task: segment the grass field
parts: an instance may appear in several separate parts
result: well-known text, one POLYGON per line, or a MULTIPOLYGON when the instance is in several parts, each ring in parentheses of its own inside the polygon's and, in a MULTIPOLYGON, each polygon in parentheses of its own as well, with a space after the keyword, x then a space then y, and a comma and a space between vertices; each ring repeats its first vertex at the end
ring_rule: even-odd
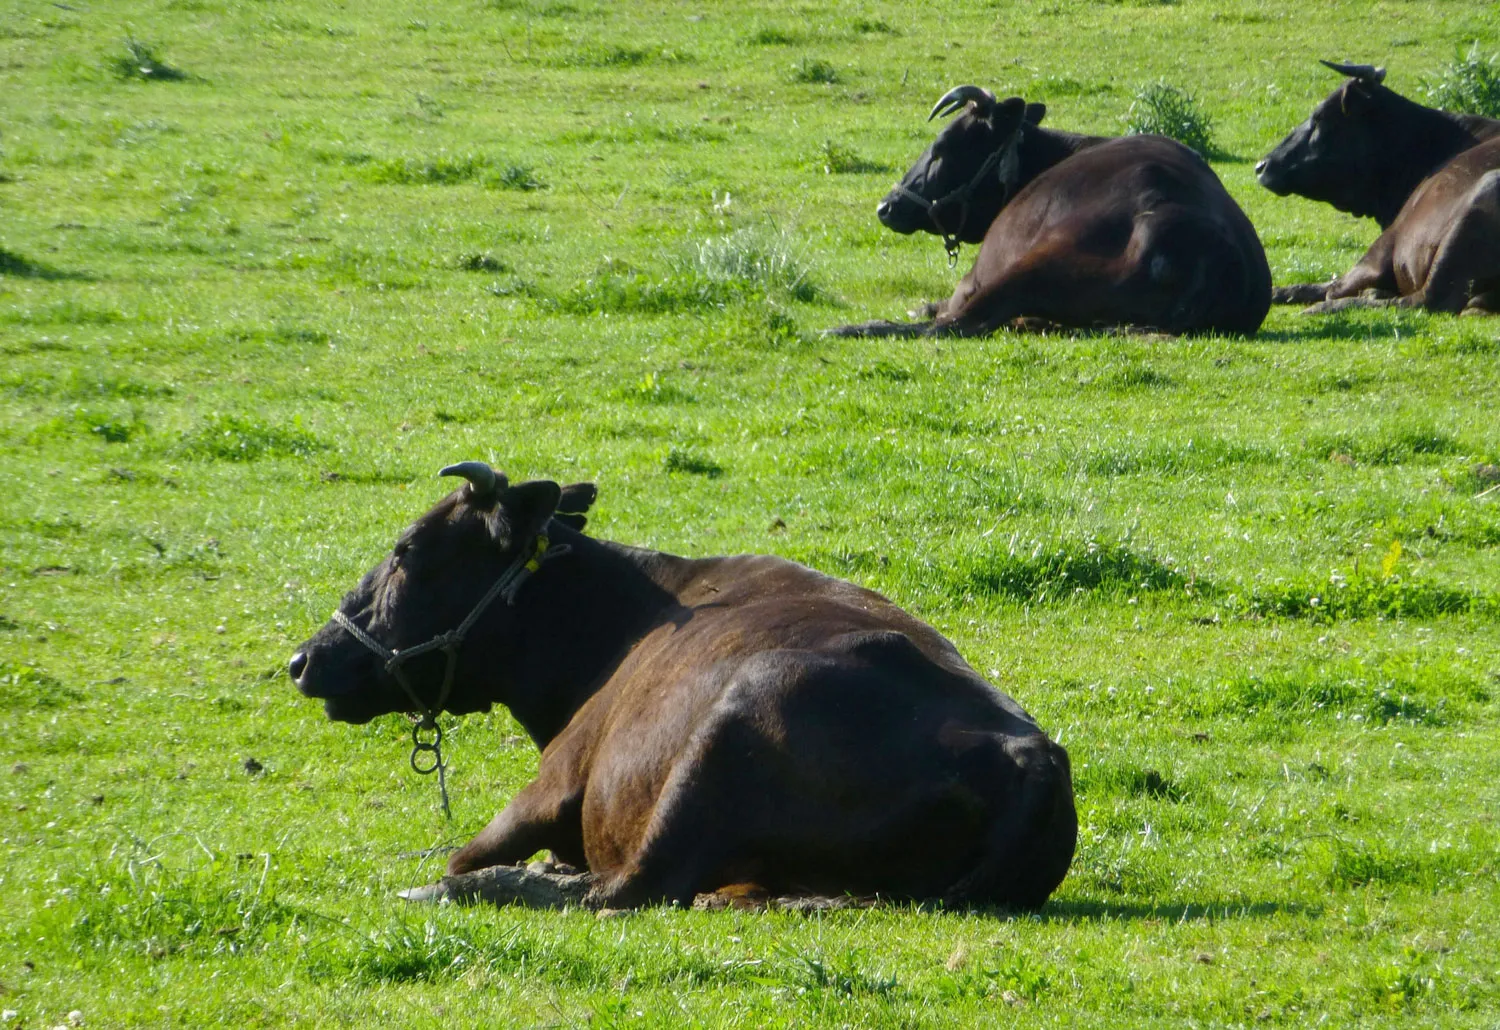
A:
POLYGON ((888 343, 820 339, 824 326, 903 313, 956 280, 936 239, 895 237, 874 220, 873 205, 931 137, 926 110, 947 87, 967 81, 1048 103, 1050 125, 1120 133, 1137 89, 1162 81, 1190 90, 1212 118, 1218 172, 1262 233, 1277 282, 1327 277, 1354 263, 1376 226, 1258 188, 1251 166, 1337 82, 1317 57, 1375 61, 1412 97, 1462 50, 1500 51, 1500 6, 1475 2, 1145 2, 624 4, 503 0, 436 5, 220 0, 69 4, 9 0, 0 11, 0 731, 0 1027, 121 1026, 1497 1026, 1500 1010, 1500 376, 1498 321, 1377 310, 1316 320, 1278 309, 1255 339, 1046 336, 888 343), (879 589, 939 627, 1071 750, 1082 828, 1073 872, 1042 913, 1022 917, 903 908, 809 916, 657 910, 603 922, 586 913, 404 907, 392 892, 438 875, 424 848, 467 840, 531 775, 536 753, 504 712, 453 722, 453 821, 442 820, 433 783, 409 772, 404 721, 334 726, 284 678, 284 661, 412 519, 449 488, 435 470, 469 457, 512 474, 598 481, 595 535, 691 555, 770 550, 879 589))

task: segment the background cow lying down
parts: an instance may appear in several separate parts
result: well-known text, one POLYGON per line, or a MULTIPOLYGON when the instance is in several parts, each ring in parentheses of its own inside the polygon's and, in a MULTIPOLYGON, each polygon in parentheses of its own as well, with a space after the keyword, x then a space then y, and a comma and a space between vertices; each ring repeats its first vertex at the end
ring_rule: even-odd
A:
POLYGON ((1354 306, 1397 304, 1436 311, 1500 313, 1500 121, 1423 107, 1385 87, 1383 68, 1321 62, 1349 78, 1316 107, 1309 119, 1292 131, 1255 169, 1261 184, 1279 195, 1295 194, 1330 203, 1341 211, 1376 219, 1384 230, 1354 267, 1330 283, 1293 285, 1275 290, 1278 302, 1322 302, 1307 310, 1320 314, 1354 306))
POLYGON ((942 635, 875 593, 773 556, 691 559, 591 539, 579 531, 593 487, 568 487, 570 515, 559 514, 560 486, 547 480, 512 485, 482 462, 466 462, 443 471, 469 480, 403 532, 393 551, 345 597, 334 617, 291 659, 290 676, 333 719, 358 723, 394 711, 474 712, 505 704, 543 751, 537 776, 447 865, 451 874, 524 861, 540 849, 593 873, 592 903, 614 907, 682 901, 723 886, 752 883, 774 893, 861 894, 1036 907, 1061 883, 1073 855, 1077 828, 1067 754, 1016 703, 983 680, 942 635), (403 662, 386 660, 436 639, 446 645, 403 662))
POLYGON ((1045 106, 1014 97, 1001 101, 975 85, 955 87, 938 102, 929 118, 961 110, 876 210, 884 226, 903 233, 924 231, 942 235, 952 254, 960 242, 982 242, 975 262, 949 299, 932 307, 933 321, 918 323, 870 322, 830 330, 844 336, 985 335, 1025 317, 1071 327, 1130 326, 1176 333, 1211 332, 1253 335, 1269 310, 1271 279, 1263 248, 1250 222, 1206 163, 1188 148, 1161 136, 1102 138, 1041 128, 1045 106))

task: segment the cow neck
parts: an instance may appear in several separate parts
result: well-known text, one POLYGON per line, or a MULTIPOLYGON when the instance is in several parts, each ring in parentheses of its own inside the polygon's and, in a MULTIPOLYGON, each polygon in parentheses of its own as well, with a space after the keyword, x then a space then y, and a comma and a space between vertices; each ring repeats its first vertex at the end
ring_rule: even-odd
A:
POLYGON ((544 574, 533 577, 515 608, 518 624, 514 654, 503 663, 508 675, 500 699, 541 749, 566 727, 571 718, 608 679, 633 644, 680 606, 670 584, 682 578, 690 560, 594 539, 553 522, 550 532, 554 539, 571 547, 567 559, 549 564, 544 574))
POLYGON ((1040 174, 1083 149, 1105 141, 1105 137, 1093 137, 1026 124, 1021 131, 1021 138, 1016 150, 1015 170, 1004 181, 997 182, 998 188, 976 197, 973 211, 961 229, 964 241, 975 242, 983 239, 989 226, 1016 194, 1040 174))
POLYGON ((1034 126, 1027 126, 1019 152, 1020 168, 1016 189, 1020 188, 1045 171, 1082 150, 1106 141, 1108 137, 1098 137, 1034 126))
POLYGON ((1460 153, 1493 134, 1500 134, 1500 123, 1426 107, 1390 91, 1395 108, 1389 112, 1393 128, 1386 138, 1401 141, 1401 146, 1382 153, 1384 167, 1375 178, 1378 183, 1368 209, 1350 212, 1356 215, 1375 218, 1382 229, 1389 228, 1409 198, 1421 183, 1460 153))

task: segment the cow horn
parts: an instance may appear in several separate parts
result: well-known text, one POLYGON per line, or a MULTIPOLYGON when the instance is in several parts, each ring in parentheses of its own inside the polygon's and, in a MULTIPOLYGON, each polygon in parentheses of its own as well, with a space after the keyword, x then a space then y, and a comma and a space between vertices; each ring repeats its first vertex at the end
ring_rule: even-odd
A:
POLYGON ((1320 59, 1320 63, 1332 70, 1358 80, 1366 85, 1377 85, 1382 82, 1386 74, 1386 68, 1369 65, 1360 65, 1332 62, 1320 59))
POLYGON ((972 100, 983 107, 993 106, 996 97, 988 91, 975 85, 962 85, 953 88, 942 97, 933 108, 929 115, 928 122, 941 114, 945 115, 958 110, 972 100))
POLYGON ((502 478, 486 463, 478 461, 465 461, 444 467, 439 473, 439 477, 460 476, 469 481, 471 492, 476 496, 487 497, 494 496, 502 478))

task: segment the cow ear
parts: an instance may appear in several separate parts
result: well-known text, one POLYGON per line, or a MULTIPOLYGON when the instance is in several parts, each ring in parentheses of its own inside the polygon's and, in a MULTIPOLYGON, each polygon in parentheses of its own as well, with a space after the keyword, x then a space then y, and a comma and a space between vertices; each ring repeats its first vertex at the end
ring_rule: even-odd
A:
POLYGON ((501 491, 499 510, 507 526, 511 540, 523 539, 531 537, 542 531, 556 510, 562 495, 562 490, 557 483, 549 480, 524 482, 501 491))
POLYGON ((597 497, 597 487, 591 483, 576 483, 563 486, 561 490, 561 496, 553 516, 555 520, 577 531, 583 531, 587 522, 586 513, 597 497))
POLYGON ((1023 98, 1012 96, 997 104, 994 109, 996 123, 1007 122, 1018 122, 1025 116, 1027 105, 1023 98))
POLYGON ((1047 110, 1045 103, 1036 102, 1026 104, 1025 114, 1024 117, 1026 122, 1034 125, 1038 125, 1042 122, 1047 110))

